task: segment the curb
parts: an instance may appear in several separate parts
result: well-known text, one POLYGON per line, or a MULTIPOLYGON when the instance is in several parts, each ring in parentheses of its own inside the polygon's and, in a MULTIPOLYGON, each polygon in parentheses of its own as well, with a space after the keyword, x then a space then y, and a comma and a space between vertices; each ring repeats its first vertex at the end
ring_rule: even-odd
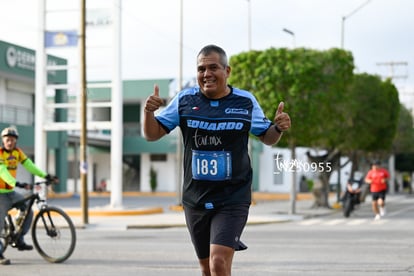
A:
MULTIPOLYGON (((97 209, 89 209, 88 211, 88 215, 91 216, 127 216, 146 215, 163 213, 164 211, 162 207, 152 207, 154 208, 132 209, 127 210, 123 210, 97 209)), ((81 216, 82 214, 82 210, 76 209, 64 209, 65 212, 70 216, 81 216)))
MULTIPOLYGON (((131 209, 127 210, 105 209, 88 209, 88 216, 128 216, 147 215, 163 213, 164 209, 161 207, 152 207, 154 208, 131 209)), ((83 211, 80 209, 71 209, 61 208, 66 214, 72 217, 82 216, 83 211)), ((13 209, 7 212, 13 216, 17 214, 17 209, 13 209)), ((38 211, 39 210, 34 210, 34 216, 38 211)))
MULTIPOLYGON (((290 200, 290 193, 283 193, 261 192, 252 192, 252 200, 290 200)), ((122 195, 126 197, 141 197, 139 196, 146 197, 175 197, 177 196, 175 192, 123 192, 122 195)), ((81 194, 69 192, 65 193, 58 193, 50 192, 47 197, 50 198, 64 198, 79 197, 81 194)), ((309 200, 313 199, 313 194, 309 192, 310 193, 296 193, 296 200, 309 200)), ((88 192, 88 197, 110 197, 111 193, 109 192, 88 192)), ((329 197, 335 195, 335 194, 330 193, 329 197)))

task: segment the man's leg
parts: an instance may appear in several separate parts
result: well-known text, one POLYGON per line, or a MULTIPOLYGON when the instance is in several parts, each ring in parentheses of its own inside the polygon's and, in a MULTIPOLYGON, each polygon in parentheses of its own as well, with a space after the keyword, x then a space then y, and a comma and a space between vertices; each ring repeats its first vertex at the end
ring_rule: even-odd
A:
MULTIPOLYGON (((212 276, 217 275, 231 275, 232 263, 235 250, 239 250, 241 246, 240 238, 243 230, 246 224, 249 211, 249 204, 239 204, 241 205, 228 206, 221 208, 213 218, 211 225, 211 229, 210 260, 209 264, 211 273, 212 276)), ((243 244, 244 248, 243 249, 248 248, 243 244)))
POLYGON ((25 222, 22 227, 23 227, 22 235, 20 236, 18 244, 18 248, 21 250, 32 250, 33 248, 33 246, 29 245, 26 244, 24 240, 24 236, 27 234, 30 229, 33 217, 33 210, 29 209, 28 211, 27 209, 27 218, 25 222))
POLYGON ((379 212, 381 216, 384 216, 386 214, 385 205, 385 197, 386 191, 383 191, 379 198, 378 197, 379 212))
POLYGON ((210 247, 210 266, 211 276, 217 276, 221 275, 226 276, 230 276, 231 274, 232 263, 235 250, 232 248, 225 246, 214 244, 213 243, 210 247))
POLYGON ((186 207, 184 207, 185 216, 186 222, 187 227, 191 237, 192 242, 198 258, 202 274, 202 276, 210 276, 209 258, 210 252, 210 223, 212 210, 198 210, 186 207))
MULTIPOLYGON (((16 247, 20 250, 32 250, 34 246, 30 245, 27 245, 24 241, 24 236, 30 229, 31 224, 33 216, 33 212, 31 209, 26 211, 29 213, 27 214, 28 218, 27 219, 23 225, 22 235, 20 236, 19 240, 15 246, 16 247)), ((13 192, 13 194, 11 194, 10 193, 12 202, 15 203, 23 200, 24 196, 21 194, 17 192, 13 192)), ((19 207, 21 211, 28 209, 27 205, 23 203, 23 206, 19 207)))
POLYGON ((199 259, 200 269, 201 267, 202 276, 211 276, 209 262, 210 259, 208 258, 202 258, 204 259, 199 259))
POLYGON ((375 217, 376 220, 380 218, 379 210, 378 206, 378 202, 377 200, 373 200, 372 203, 372 209, 374 213, 375 217))
MULTIPOLYGON (((4 226, 4 221, 11 204, 9 197, 8 198, 7 194, 0 194, 0 227, 1 231, 3 230, 4 226)), ((10 260, 4 257, 3 253, 2 255, 3 249, 4 251, 3 245, 0 240, 0 265, 6 265, 10 264, 10 260)))

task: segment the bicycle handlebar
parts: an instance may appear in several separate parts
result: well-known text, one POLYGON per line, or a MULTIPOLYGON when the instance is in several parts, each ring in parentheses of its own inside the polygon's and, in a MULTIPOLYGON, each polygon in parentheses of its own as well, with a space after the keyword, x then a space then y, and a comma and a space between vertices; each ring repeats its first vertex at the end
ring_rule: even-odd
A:
POLYGON ((34 186, 38 185, 45 184, 48 186, 52 184, 58 184, 56 183, 52 180, 41 180, 43 181, 35 182, 33 184, 34 186))
POLYGON ((45 184, 48 186, 49 186, 53 184, 58 184, 59 180, 57 177, 51 177, 51 178, 43 180, 36 182, 30 183, 20 182, 16 182, 16 186, 19 187, 29 189, 33 189, 34 186, 39 186, 37 185, 45 184), (30 188, 26 187, 29 186, 30 188))

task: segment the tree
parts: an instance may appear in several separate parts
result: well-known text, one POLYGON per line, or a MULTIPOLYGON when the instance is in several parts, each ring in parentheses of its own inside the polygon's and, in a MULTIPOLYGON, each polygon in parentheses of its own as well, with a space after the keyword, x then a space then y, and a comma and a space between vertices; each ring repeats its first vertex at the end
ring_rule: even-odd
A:
POLYGON ((155 192, 157 188, 158 183, 157 178, 157 172, 151 165, 150 170, 150 187, 152 192, 155 192))
POLYGON ((250 51, 231 57, 232 73, 228 81, 234 85, 250 91, 256 96, 269 118, 273 118, 278 103, 283 100, 294 124, 291 130, 287 133, 282 143, 299 146, 304 145, 309 146, 309 141, 330 140, 330 135, 337 136, 336 131, 328 131, 338 125, 339 118, 331 115, 337 113, 338 107, 329 104, 333 102, 339 102, 352 78, 353 59, 351 54, 342 50, 334 49, 327 51, 319 51, 300 48, 291 50, 271 48, 263 51, 250 51))
POLYGON ((354 75, 353 71, 354 67, 352 53, 339 49, 332 49, 325 51, 319 51, 307 49, 276 49, 272 48, 264 51, 250 51, 231 57, 232 74, 229 80, 233 85, 252 91, 262 106, 268 118, 273 118, 278 103, 283 100, 292 120, 292 129, 285 134, 285 138, 279 146, 290 146, 294 159, 295 146, 302 146, 320 149, 321 154, 308 154, 310 162, 325 163, 325 168, 318 177, 322 180, 322 194, 323 200, 317 200, 322 206, 329 207, 328 200, 329 180, 331 173, 341 165, 339 161, 341 156, 348 156, 357 160, 359 151, 365 155, 389 151, 395 134, 399 108, 399 103, 397 90, 390 80, 382 81, 379 77, 366 74, 354 75), (328 165, 332 170, 328 170, 328 165))
MULTIPOLYGON (((257 98, 269 118, 273 118, 278 103, 283 100, 292 120, 292 129, 286 133, 281 145, 291 147, 293 160, 295 157, 295 146, 334 148, 338 141, 343 136, 341 127, 345 119, 341 112, 347 87, 352 80, 354 67, 351 53, 338 49, 333 49, 326 51, 320 51, 300 48, 291 50, 271 48, 263 51, 250 51, 231 57, 232 73, 229 81, 236 86, 252 91, 257 98)), ((322 176, 325 192, 323 194, 326 199, 322 202, 327 203, 328 180, 332 170, 324 170, 322 176)), ((323 164, 334 161, 338 153, 329 151, 324 159, 323 164)))
POLYGON ((352 162, 351 177, 356 170, 361 170, 360 165, 361 160, 377 159, 386 157, 392 152, 392 142, 395 137, 400 107, 398 96, 398 92, 394 85, 388 80, 382 81, 379 76, 364 73, 354 75, 353 82, 348 91, 348 96, 347 107, 345 110, 347 119, 344 127, 347 131, 345 133, 345 140, 347 141, 342 149, 343 155, 348 156, 352 162))

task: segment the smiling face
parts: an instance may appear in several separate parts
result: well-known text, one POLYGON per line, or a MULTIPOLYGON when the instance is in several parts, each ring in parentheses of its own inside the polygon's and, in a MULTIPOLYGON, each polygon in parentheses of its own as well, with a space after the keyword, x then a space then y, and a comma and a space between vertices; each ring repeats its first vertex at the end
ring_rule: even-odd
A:
POLYGON ((231 69, 229 66, 220 63, 220 55, 215 52, 211 52, 209 55, 200 54, 197 59, 197 76, 198 84, 203 94, 207 97, 211 99, 218 99, 223 97, 227 95, 230 91, 227 85, 227 79, 229 76, 231 69))

